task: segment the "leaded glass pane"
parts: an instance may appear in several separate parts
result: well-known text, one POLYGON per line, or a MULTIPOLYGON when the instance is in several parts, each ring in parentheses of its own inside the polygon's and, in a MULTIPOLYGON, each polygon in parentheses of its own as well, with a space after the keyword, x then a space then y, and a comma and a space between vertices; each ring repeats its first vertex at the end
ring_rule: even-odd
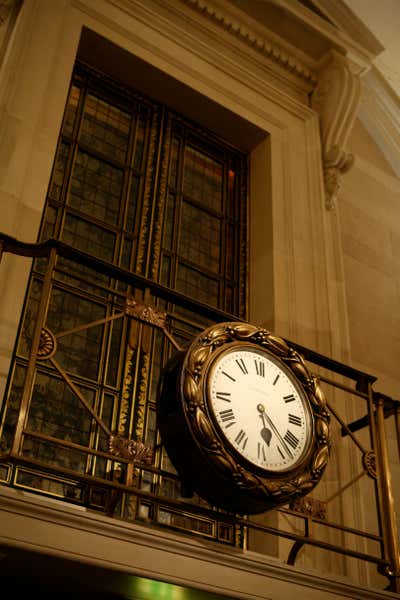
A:
POLYGON ((14 369, 12 384, 6 407, 0 444, 1 444, 1 450, 5 452, 10 451, 11 449, 14 433, 18 418, 26 372, 26 369, 18 365, 14 369))
POLYGON ((62 236, 62 239, 76 248, 110 262, 113 260, 115 243, 116 238, 115 234, 103 228, 97 226, 92 223, 69 214, 66 215, 62 236))
POLYGON ((77 111, 80 95, 80 90, 75 84, 71 88, 66 111, 64 119, 63 129, 63 133, 67 135, 72 135, 77 115, 77 111))
MULTIPOLYGON (((91 421, 91 416, 81 403, 78 397, 70 388, 65 381, 43 373, 38 373, 36 379, 29 412, 27 428, 32 431, 43 433, 50 436, 71 441, 83 445, 89 445, 89 441, 91 421)), ((93 405, 95 396, 94 391, 82 386, 76 386, 89 405, 93 405)))
POLYGON ((167 200, 165 216, 164 227, 164 231, 163 244, 164 248, 168 249, 172 249, 175 220, 175 206, 176 200, 175 195, 169 193, 167 200))
POLYGON ((220 265, 221 227, 219 219, 197 208, 186 202, 183 202, 182 212, 181 235, 179 241, 179 255, 185 257, 185 259, 215 273, 219 273, 220 265))
POLYGON ((129 233, 133 233, 134 229, 135 217, 137 206, 140 179, 134 176, 131 182, 131 186, 128 198, 128 203, 126 223, 126 229, 129 233))
POLYGON ((34 329, 36 322, 42 287, 41 282, 34 278, 31 283, 29 298, 25 308, 25 315, 18 346, 18 355, 27 357, 30 352, 34 329))
MULTIPOLYGON (((107 90, 108 78, 80 65, 71 88, 48 193, 48 200, 41 230, 41 239, 53 236, 98 259, 156 278, 161 283, 207 305, 232 310, 239 307, 238 266, 244 224, 238 223, 241 176, 237 164, 244 165, 244 157, 156 102, 151 103, 114 82, 107 90)), ((146 296, 132 284, 118 279, 116 270, 109 274, 74 259, 58 255, 44 324, 57 338, 57 350, 51 359, 37 361, 33 394, 27 414, 27 427, 35 432, 107 452, 109 438, 83 404, 80 394, 110 430, 155 447, 156 467, 168 471, 168 477, 136 468, 138 487, 164 496, 164 500, 141 500, 133 494, 124 494, 116 499, 114 513, 132 519, 143 518, 217 539, 218 535, 215 521, 161 506, 167 496, 201 504, 199 497, 183 498, 181 484, 164 450, 159 448, 155 408, 161 372, 174 350, 162 331, 138 323, 125 314, 114 320, 112 316, 124 310, 126 293, 133 294, 140 303, 146 296)), ((64 482, 58 466, 109 480, 118 477, 123 481, 125 469, 117 460, 93 455, 36 437, 31 432, 23 435, 23 455, 44 462, 50 474, 20 468, 13 481, 18 485, 103 509, 106 504, 105 488, 75 479, 64 482)), ((19 352, 9 393, 2 444, 11 444, 17 418, 43 279, 45 260, 34 262, 34 274, 26 307, 27 314, 18 344, 19 352)), ((185 302, 174 304, 164 292, 162 299, 155 294, 146 302, 170 313, 168 329, 183 348, 213 320, 189 309, 185 302)))
POLYGON ((80 136, 80 141, 90 147, 113 159, 120 161, 124 161, 126 154, 129 135, 130 123, 130 115, 115 106, 112 105, 91 94, 89 94, 85 104, 80 136))
POLYGON ((149 117, 148 110, 143 108, 139 116, 135 142, 133 164, 134 169, 140 169, 142 163, 144 152, 145 136, 146 128, 149 117))
MULTIPOLYGON (((104 326, 89 327, 64 336, 58 339, 58 346, 57 359, 64 369, 93 380, 97 379, 101 349, 101 344, 104 326)), ((56 335, 70 330, 79 326, 84 326, 105 316, 105 307, 63 290, 54 289, 48 312, 47 325, 56 335)))
POLYGON ((57 152, 55 163, 53 169, 53 175, 49 190, 49 197, 52 199, 57 201, 61 199, 62 185, 63 187, 66 166, 70 149, 70 143, 60 143, 57 152))
POLYGON ((188 146, 185 150, 184 170, 183 193, 200 202, 205 206, 217 210, 221 210, 222 203, 223 169, 221 164, 202 153, 192 147, 188 146))
POLYGON ((107 364, 107 384, 115 387, 117 383, 119 366, 121 361, 122 339, 123 319, 114 320, 110 327, 112 327, 109 354, 107 364))
POLYGON ((72 174, 70 192, 68 196, 68 205, 87 215, 111 224, 116 224, 118 220, 123 176, 122 171, 99 159, 89 155, 82 151, 78 151, 72 174))
POLYGON ((172 187, 177 188, 178 168, 179 151, 180 143, 178 138, 174 137, 172 144, 171 151, 170 167, 169 176, 169 182, 172 187))
POLYGON ((201 302, 203 302, 213 306, 218 306, 219 293, 219 288, 218 281, 215 280, 198 271, 188 267, 182 264, 178 264, 176 286, 177 290, 197 299, 201 302))

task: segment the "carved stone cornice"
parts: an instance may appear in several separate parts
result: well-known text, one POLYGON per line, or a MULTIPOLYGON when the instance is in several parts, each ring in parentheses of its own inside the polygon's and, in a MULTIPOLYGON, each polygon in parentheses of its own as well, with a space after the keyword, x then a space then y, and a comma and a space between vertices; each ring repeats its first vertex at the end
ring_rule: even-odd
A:
POLYGON ((343 55, 331 50, 322 63, 317 84, 311 98, 311 106, 318 112, 320 119, 321 138, 326 200, 326 207, 330 209, 334 208, 340 187, 341 175, 347 172, 355 162, 352 154, 346 152, 345 146, 355 120, 360 100, 361 85, 359 77, 352 71, 348 60, 343 55))
POLYGON ((229 11, 227 5, 221 6, 218 0, 180 0, 184 3, 188 5, 212 21, 216 24, 237 37, 243 42, 271 60, 279 66, 310 84, 315 85, 317 81, 317 76, 314 70, 297 56, 289 50, 276 42, 272 33, 269 34, 267 28, 263 27, 262 30, 257 31, 245 22, 238 19, 229 11))

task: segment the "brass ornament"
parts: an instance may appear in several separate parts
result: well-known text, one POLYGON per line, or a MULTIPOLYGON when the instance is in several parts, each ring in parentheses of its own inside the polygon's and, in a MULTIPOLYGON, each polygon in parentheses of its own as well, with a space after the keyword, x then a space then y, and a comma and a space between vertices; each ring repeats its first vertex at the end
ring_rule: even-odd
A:
POLYGON ((52 357, 56 353, 57 349, 57 343, 56 339, 54 335, 50 330, 46 328, 42 328, 40 336, 39 347, 37 353, 37 360, 46 360, 52 357))
POLYGON ((132 297, 127 297, 125 307, 125 312, 127 315, 132 317, 147 324, 163 329, 166 327, 167 317, 167 313, 158 311, 154 308, 148 305, 142 304, 138 302, 132 297))
POLYGON ((327 504, 324 502, 308 496, 306 497, 300 497, 296 498, 290 502, 289 508, 294 511, 310 517, 325 520, 327 519, 327 504))
POLYGON ((376 457, 375 453, 371 450, 371 451, 364 452, 362 458, 363 466, 367 474, 367 475, 373 479, 377 479, 377 470, 376 457))
POLYGON ((196 339, 188 351, 183 365, 181 387, 183 395, 183 408, 194 437, 206 453, 209 459, 218 470, 236 482, 237 488, 249 491, 260 499, 270 499, 277 504, 282 504, 294 497, 309 493, 319 481, 328 461, 330 444, 329 431, 329 415, 323 393, 316 378, 310 374, 302 357, 282 339, 266 330, 250 324, 233 322, 219 324, 211 327, 196 339), (296 469, 284 477, 280 475, 262 476, 242 466, 232 455, 221 441, 210 418, 203 389, 204 377, 211 359, 216 351, 225 345, 234 342, 248 342, 261 347, 277 357, 288 367, 301 383, 309 401, 314 420, 314 440, 306 461, 300 470, 296 469))
POLYGON ((153 449, 138 441, 127 439, 118 434, 111 434, 109 437, 109 452, 116 456, 131 460, 132 462, 137 463, 141 462, 144 463, 151 464, 153 460, 153 449))

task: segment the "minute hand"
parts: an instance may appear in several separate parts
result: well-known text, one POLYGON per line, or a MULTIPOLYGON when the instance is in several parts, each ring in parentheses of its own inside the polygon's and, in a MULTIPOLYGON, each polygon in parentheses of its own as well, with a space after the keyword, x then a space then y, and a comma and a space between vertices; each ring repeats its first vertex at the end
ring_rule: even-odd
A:
POLYGON ((285 449, 286 453, 288 454, 290 458, 293 458, 293 455, 290 450, 286 443, 280 434, 272 421, 268 415, 264 410, 262 413, 262 417, 266 419, 269 425, 276 435, 285 449))

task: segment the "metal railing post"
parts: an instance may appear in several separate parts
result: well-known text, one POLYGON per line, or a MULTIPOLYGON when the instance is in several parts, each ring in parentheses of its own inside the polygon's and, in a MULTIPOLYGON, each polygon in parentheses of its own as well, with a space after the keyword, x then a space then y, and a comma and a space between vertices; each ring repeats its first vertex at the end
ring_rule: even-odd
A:
POLYGON ((49 255, 47 267, 44 278, 32 341, 29 357, 28 365, 24 383, 20 408, 11 451, 11 454, 15 456, 19 454, 21 441, 29 407, 32 392, 34 384, 36 363, 40 343, 41 333, 46 317, 53 273, 57 254, 56 248, 51 248, 49 255))
POLYGON ((400 592, 400 555, 398 534, 394 504, 394 500, 387 442, 385 429, 384 402, 383 398, 378 395, 375 402, 376 406, 376 425, 377 441, 378 475, 378 480, 381 492, 382 504, 382 521, 384 530, 385 546, 389 568, 387 575, 390 579, 390 590, 396 592, 400 592))

